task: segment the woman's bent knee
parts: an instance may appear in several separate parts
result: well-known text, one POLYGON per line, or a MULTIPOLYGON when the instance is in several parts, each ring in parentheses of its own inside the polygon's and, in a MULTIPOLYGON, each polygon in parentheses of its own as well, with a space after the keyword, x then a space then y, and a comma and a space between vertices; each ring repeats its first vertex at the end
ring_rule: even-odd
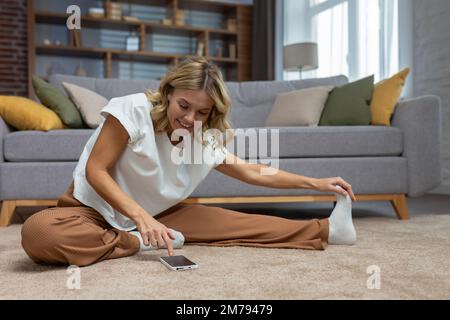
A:
POLYGON ((22 247, 31 259, 36 262, 56 262, 51 258, 53 250, 55 251, 59 241, 58 242, 59 235, 57 234, 57 230, 54 226, 55 220, 52 214, 52 209, 46 209, 33 215, 26 220, 21 230, 22 242, 22 247))

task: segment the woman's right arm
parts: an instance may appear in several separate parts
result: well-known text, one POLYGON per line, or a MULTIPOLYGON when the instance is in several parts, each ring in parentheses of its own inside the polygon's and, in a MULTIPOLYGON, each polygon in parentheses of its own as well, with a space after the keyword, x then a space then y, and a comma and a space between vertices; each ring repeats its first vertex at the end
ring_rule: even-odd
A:
POLYGON ((128 195, 121 189, 111 176, 109 172, 122 154, 128 142, 129 138, 128 133, 122 125, 114 116, 108 115, 105 121, 88 159, 86 166, 86 179, 96 192, 116 210, 134 221, 143 238, 145 246, 149 244, 160 246, 167 245, 169 255, 173 255, 172 236, 168 228, 156 220, 128 195))

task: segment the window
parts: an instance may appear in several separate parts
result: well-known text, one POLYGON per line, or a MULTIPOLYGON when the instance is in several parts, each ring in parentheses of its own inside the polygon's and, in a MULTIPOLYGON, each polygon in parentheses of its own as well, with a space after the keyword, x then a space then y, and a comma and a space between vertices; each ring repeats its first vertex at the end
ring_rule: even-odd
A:
MULTIPOLYGON (((332 76, 342 74, 348 76, 351 81, 374 74, 376 81, 383 79, 397 72, 399 68, 398 21, 398 0, 284 0, 284 45, 299 42, 317 42, 319 50, 319 68, 313 71, 305 72, 302 76, 307 78, 332 76)), ((298 72, 284 72, 283 78, 287 80, 300 78, 298 72)))

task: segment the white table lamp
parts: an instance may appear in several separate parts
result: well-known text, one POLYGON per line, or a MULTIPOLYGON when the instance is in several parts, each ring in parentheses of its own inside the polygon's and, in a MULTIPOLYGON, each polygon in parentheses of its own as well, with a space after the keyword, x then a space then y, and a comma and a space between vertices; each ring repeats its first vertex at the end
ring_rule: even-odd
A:
POLYGON ((287 71, 299 71, 300 79, 302 78, 302 71, 306 71, 313 70, 318 68, 318 47, 317 43, 312 43, 309 42, 305 43, 297 43, 285 46, 284 49, 284 69, 287 71))

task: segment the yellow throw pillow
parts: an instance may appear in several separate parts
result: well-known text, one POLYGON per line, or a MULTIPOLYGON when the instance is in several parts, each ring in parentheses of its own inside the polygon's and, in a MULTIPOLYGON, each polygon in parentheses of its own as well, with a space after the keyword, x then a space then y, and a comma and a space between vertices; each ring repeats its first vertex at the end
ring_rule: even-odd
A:
POLYGON ((406 78, 410 72, 410 68, 406 68, 393 76, 380 82, 375 85, 371 103, 371 124, 376 125, 381 125, 390 126, 390 120, 393 113, 394 113, 395 107, 401 95, 401 92, 405 82, 406 78))
POLYGON ((54 129, 63 129, 64 126, 61 120, 55 112, 36 102, 26 98, 13 96, 0 96, 0 116, 10 125, 20 130, 39 130, 46 131, 54 129))

